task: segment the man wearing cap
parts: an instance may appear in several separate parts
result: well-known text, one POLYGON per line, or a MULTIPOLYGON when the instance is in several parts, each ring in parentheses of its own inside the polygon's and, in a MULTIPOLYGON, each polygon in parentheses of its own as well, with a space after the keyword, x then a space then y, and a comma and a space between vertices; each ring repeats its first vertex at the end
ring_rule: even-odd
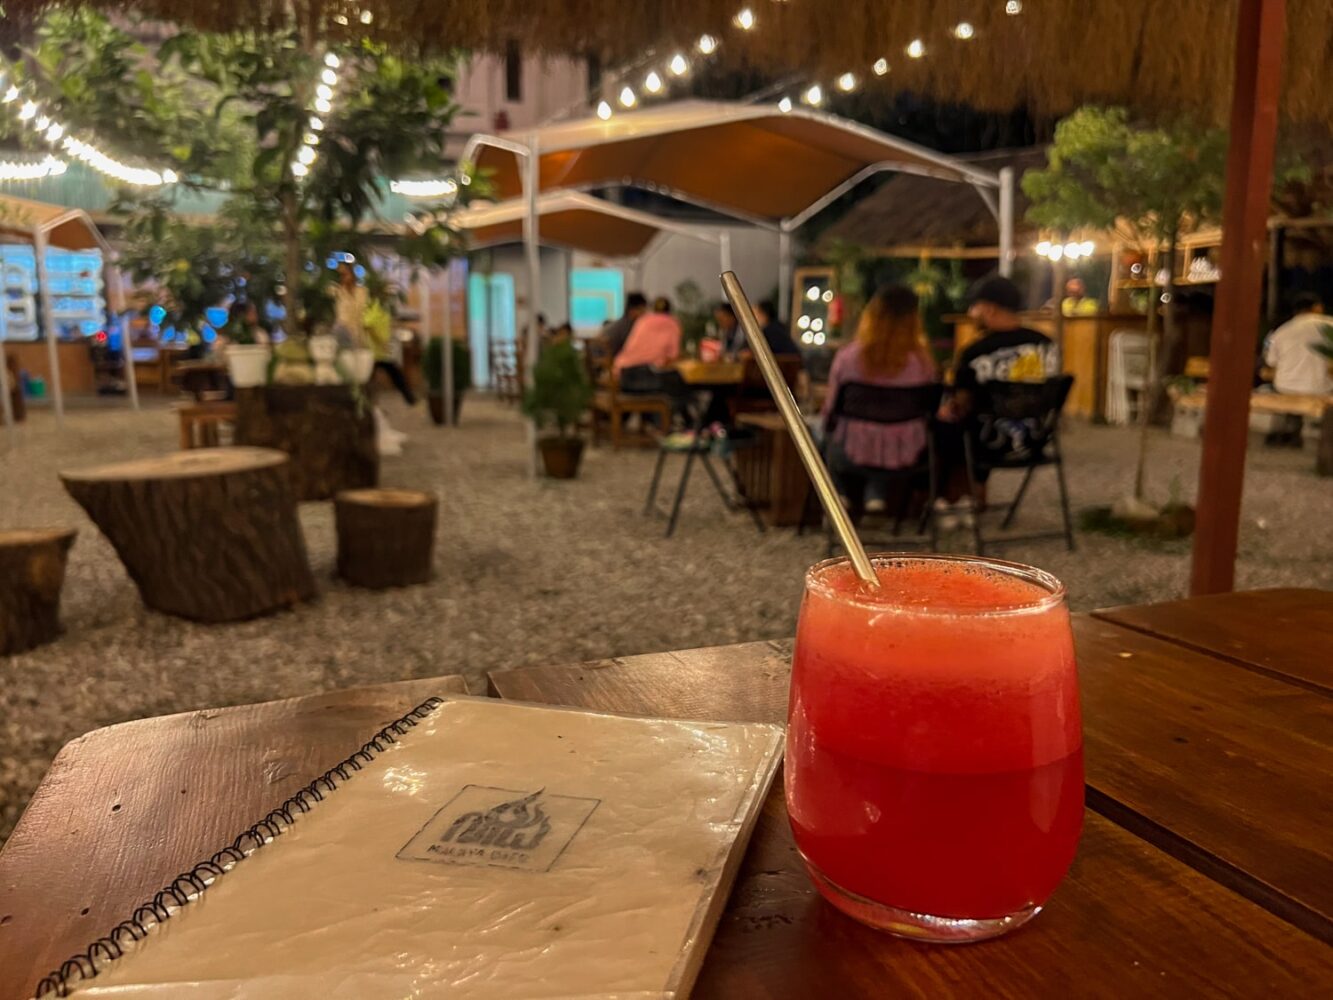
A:
MULTIPOLYGON (((1022 297, 1016 285, 1006 277, 994 276, 980 280, 970 291, 968 315, 985 333, 961 352, 953 370, 953 392, 940 408, 941 432, 936 436, 945 473, 940 491, 950 495, 960 492, 950 480, 963 469, 962 432, 972 434, 975 447, 1003 452, 1021 449, 1027 430, 1008 421, 991 420, 975 411, 979 387, 990 382, 1042 382, 1060 373, 1059 355, 1053 341, 1041 332, 1023 326, 1021 319, 1022 297)), ((942 501, 937 512, 943 531, 957 523, 954 513, 942 501)), ((971 516, 970 508, 960 512, 964 522, 971 516)), ((984 470, 977 470, 979 479, 984 483, 984 470)))

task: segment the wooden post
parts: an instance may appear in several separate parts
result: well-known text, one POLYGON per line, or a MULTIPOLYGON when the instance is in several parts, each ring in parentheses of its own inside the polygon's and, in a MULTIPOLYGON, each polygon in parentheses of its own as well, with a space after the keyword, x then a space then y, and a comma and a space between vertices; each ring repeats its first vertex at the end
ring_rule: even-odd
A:
POLYGON ((1249 400, 1259 327, 1264 245, 1271 193, 1286 22, 1284 0, 1240 0, 1235 53, 1235 71, 1220 264, 1222 277, 1218 286, 1210 350, 1210 367, 1190 593, 1197 596, 1233 590, 1248 433, 1249 400))

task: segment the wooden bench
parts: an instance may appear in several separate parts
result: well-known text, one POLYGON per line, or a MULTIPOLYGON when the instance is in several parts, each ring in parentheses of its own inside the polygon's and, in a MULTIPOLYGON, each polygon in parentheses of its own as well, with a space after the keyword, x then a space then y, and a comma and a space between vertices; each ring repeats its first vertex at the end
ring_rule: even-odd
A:
MULTIPOLYGON (((1316 473, 1322 476, 1333 476, 1333 396, 1254 392, 1250 398, 1250 413, 1278 415, 1296 415, 1321 422, 1321 430, 1316 462, 1316 473)), ((1206 405, 1206 394, 1203 390, 1178 397, 1175 401, 1176 412, 1201 414, 1206 405)))
POLYGON ((613 450, 619 450, 623 444, 634 444, 645 448, 656 444, 656 436, 643 430, 630 434, 624 427, 625 418, 631 414, 656 416, 661 430, 669 429, 671 420, 671 402, 666 396, 651 394, 624 394, 619 391, 617 377, 613 374, 605 379, 601 387, 595 391, 590 409, 592 438, 594 446, 602 439, 603 422, 609 427, 608 434, 613 450))
POLYGON ((236 403, 219 401, 180 405, 176 408, 180 424, 180 446, 182 450, 216 447, 221 443, 219 432, 220 426, 225 423, 234 426, 237 415, 236 403))

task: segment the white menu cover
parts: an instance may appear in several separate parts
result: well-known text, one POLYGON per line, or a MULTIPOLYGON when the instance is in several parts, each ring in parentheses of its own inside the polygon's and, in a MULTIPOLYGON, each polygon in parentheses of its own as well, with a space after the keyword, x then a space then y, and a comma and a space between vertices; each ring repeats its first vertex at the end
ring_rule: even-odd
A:
POLYGON ((93 979, 74 985, 76 995, 114 1000, 213 1000, 509 998, 659 998, 687 995, 782 753, 779 726, 641 719, 469 698, 450 698, 271 843, 247 857, 93 979))

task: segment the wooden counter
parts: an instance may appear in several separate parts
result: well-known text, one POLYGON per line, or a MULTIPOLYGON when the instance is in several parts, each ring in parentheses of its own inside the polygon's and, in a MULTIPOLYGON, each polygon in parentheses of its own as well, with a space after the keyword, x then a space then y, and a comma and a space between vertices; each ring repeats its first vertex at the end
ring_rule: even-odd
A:
MULTIPOLYGON (((1065 413, 1102 423, 1105 419, 1109 336, 1117 330, 1145 330, 1146 317, 1135 314, 1097 314, 1099 315, 1065 317, 1062 350, 1062 371, 1076 376, 1065 413)), ((955 327, 955 356, 979 337, 980 333, 973 321, 965 315, 945 316, 955 327)), ((1055 316, 1050 310, 1022 312, 1023 325, 1055 337, 1055 316)))
MULTIPOLYGON (((96 379, 88 344, 83 340, 57 342, 57 351, 60 367, 62 391, 67 394, 91 393, 96 391, 96 379)), ((44 340, 32 341, 6 341, 4 346, 7 356, 15 359, 20 370, 45 380, 47 387, 47 398, 51 397, 54 391, 47 344, 44 340)))

